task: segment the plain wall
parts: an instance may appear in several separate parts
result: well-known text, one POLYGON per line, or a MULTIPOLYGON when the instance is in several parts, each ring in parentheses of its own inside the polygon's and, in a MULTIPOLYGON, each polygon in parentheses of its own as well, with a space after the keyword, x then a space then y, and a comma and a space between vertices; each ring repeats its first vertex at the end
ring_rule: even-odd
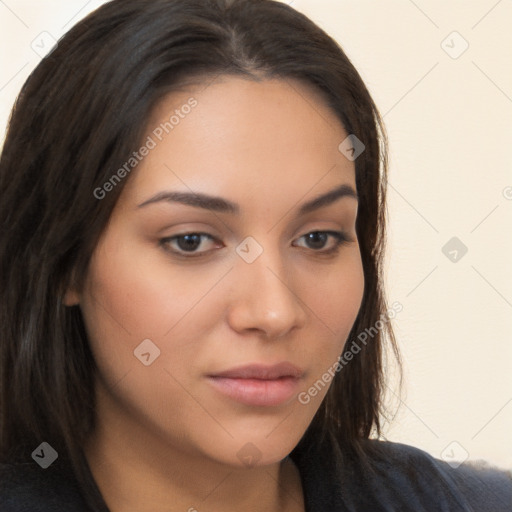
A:
MULTIPOLYGON (((436 1, 388 0, 384 3, 367 0, 294 0, 289 3, 315 21, 340 43, 366 82, 384 118, 390 140, 389 213, 387 267, 388 302, 400 301, 404 309, 393 320, 406 371, 401 403, 396 397, 395 372, 390 368, 389 395, 391 406, 401 405, 391 424, 386 423, 385 436, 390 440, 415 445, 444 460, 465 458, 484 459, 499 466, 512 467, 512 342, 512 170, 510 152, 512 137, 512 3, 504 1, 436 1), (462 243, 468 251, 462 256, 462 243)), ((57 39, 75 23, 103 2, 80 0, 6 0, 0 4, 0 128, 2 138, 12 104, 23 83, 49 45, 52 37, 57 39)))

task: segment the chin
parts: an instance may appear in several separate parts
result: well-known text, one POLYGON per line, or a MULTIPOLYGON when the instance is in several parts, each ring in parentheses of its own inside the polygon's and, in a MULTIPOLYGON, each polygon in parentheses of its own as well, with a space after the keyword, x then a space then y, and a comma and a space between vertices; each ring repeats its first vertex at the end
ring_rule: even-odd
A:
POLYGON ((222 440, 215 440, 210 437, 208 445, 204 447, 204 453, 208 453, 210 459, 235 468, 251 468, 268 466, 279 462, 286 458, 298 443, 304 432, 300 431, 292 431, 284 426, 282 430, 274 425, 275 432, 268 428, 264 433, 247 430, 245 434, 239 434, 231 439, 224 435, 222 440))

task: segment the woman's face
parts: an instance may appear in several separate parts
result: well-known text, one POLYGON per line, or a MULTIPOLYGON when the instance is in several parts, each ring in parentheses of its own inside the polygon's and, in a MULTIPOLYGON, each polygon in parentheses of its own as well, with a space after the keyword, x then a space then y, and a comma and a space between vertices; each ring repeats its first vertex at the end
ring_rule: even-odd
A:
POLYGON ((82 291, 68 293, 67 303, 79 302, 99 372, 97 385, 99 423, 137 431, 142 443, 158 442, 163 449, 207 458, 230 465, 269 464, 284 458, 297 444, 318 409, 330 385, 321 378, 336 362, 359 310, 365 281, 355 228, 358 200, 342 190, 356 189, 354 164, 337 149, 348 134, 315 92, 297 82, 272 80, 257 82, 226 76, 216 82, 170 94, 154 111, 143 142, 149 150, 141 150, 109 222, 93 254, 82 291), (316 392, 307 392, 316 383, 316 392))

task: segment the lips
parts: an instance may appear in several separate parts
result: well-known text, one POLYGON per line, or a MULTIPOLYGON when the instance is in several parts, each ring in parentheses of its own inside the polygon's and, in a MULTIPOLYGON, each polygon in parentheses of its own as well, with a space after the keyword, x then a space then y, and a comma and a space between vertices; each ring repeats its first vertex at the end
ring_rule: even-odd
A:
POLYGON ((284 377, 290 377, 299 378, 303 373, 300 369, 288 362, 285 362, 270 366, 257 364, 244 366, 231 369, 211 375, 214 377, 220 377, 242 379, 253 379, 272 380, 284 377))
POLYGON ((303 375, 303 371, 289 362, 285 362, 270 366, 257 364, 238 367, 217 373, 208 375, 209 382, 216 390, 225 396, 246 405, 267 407, 281 405, 289 401, 297 392, 299 383, 303 375))

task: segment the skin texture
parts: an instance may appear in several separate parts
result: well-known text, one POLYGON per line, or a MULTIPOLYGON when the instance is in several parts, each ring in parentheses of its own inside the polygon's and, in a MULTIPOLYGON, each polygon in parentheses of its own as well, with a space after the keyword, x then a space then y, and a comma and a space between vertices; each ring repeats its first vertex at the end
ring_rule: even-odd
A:
POLYGON ((337 359, 359 311, 365 280, 355 230, 358 200, 347 196, 317 210, 298 217, 299 206, 345 183, 355 189, 355 166, 337 148, 348 134, 314 89, 298 82, 276 80, 252 81, 234 77, 219 77, 215 82, 169 94, 156 108, 149 122, 147 135, 193 95, 198 104, 157 145, 132 172, 93 255, 83 288, 67 291, 66 304, 80 304, 99 374, 97 381, 97 426, 85 449, 94 476, 111 512, 190 510, 226 511, 303 511, 302 491, 298 471, 287 456, 306 430, 327 391, 327 385, 306 405, 298 402, 297 394, 308 389, 337 359), (222 395, 211 384, 206 375, 250 363, 272 364, 289 361, 304 371, 293 398, 278 406, 249 406, 222 395), (198 192, 221 197, 240 205, 238 215, 163 201, 137 206, 161 191, 198 192), (197 232, 210 234, 214 239, 202 238, 198 257, 177 256, 178 242, 160 242, 167 237, 197 232), (336 239, 328 236, 324 246, 310 245, 304 235, 319 230, 345 231, 350 240, 329 256, 321 252, 336 246, 336 239), (147 367, 133 353, 144 339, 151 339, 161 354, 147 367), (251 263, 247 263, 235 250, 250 235, 264 251, 251 263), (242 456, 249 449, 255 454, 250 466, 242 456))

